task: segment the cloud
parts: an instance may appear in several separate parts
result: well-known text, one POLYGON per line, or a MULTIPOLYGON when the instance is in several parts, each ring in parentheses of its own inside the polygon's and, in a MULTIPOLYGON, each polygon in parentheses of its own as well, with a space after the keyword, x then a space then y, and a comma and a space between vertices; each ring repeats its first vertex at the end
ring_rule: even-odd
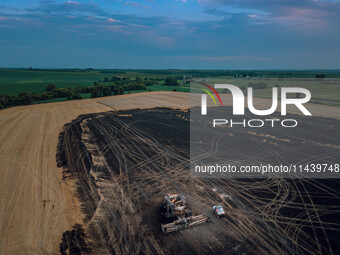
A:
POLYGON ((340 2, 330 1, 300 0, 299 1, 293 0, 211 0, 199 0, 205 11, 221 17, 234 16, 239 16, 241 23, 243 20, 244 24, 255 25, 273 24, 291 26, 295 29, 297 28, 320 27, 333 26, 339 23, 340 19, 340 2), (247 14, 248 20, 244 18, 244 14, 247 14), (257 22, 253 21, 257 18, 257 22))
POLYGON ((143 9, 148 9, 152 6, 148 5, 142 4, 138 2, 134 1, 127 1, 129 2, 124 2, 124 5, 130 6, 143 9))
POLYGON ((116 22, 118 21, 112 18, 108 18, 107 21, 112 22, 116 22))
POLYGON ((84 13, 104 14, 104 10, 103 12, 98 5, 94 2, 84 2, 70 1, 66 1, 58 3, 51 1, 41 1, 39 6, 35 8, 26 8, 26 12, 27 11, 32 14, 38 14, 36 13, 47 14, 75 14, 79 13, 86 14, 84 13))
MULTIPOLYGON (((181 0, 107 1, 67 1, 42 1, 30 7, 15 8, 0 6, 0 37, 8 43, 0 51, 10 56, 10 44, 21 49, 24 42, 39 53, 41 49, 46 49, 46 56, 61 57, 62 53, 53 55, 55 48, 73 55, 75 51, 81 57, 91 52, 97 62, 99 54, 111 56, 110 61, 117 61, 117 68, 123 62, 135 62, 138 54, 142 68, 146 58, 155 60, 158 55, 163 57, 161 63, 154 62, 154 67, 166 67, 171 62, 175 68, 177 64, 185 63, 189 68, 192 63, 197 67, 219 68, 235 67, 234 62, 240 67, 270 68, 281 67, 284 60, 286 67, 293 68, 290 63, 296 63, 297 55, 300 63, 310 66, 314 58, 317 67, 335 65, 340 57, 338 49, 339 41, 340 8, 338 2, 303 0, 211 0, 187 1, 183 4, 181 0), (331 56, 323 61, 315 52, 320 52, 320 56, 331 56), (122 57, 116 58, 118 53, 122 57)), ((63 58, 71 59, 66 53, 63 58)), ((86 60, 78 63, 87 63, 86 60)))
POLYGON ((251 56, 247 56, 243 55, 241 56, 176 56, 175 58, 183 60, 193 60, 212 61, 217 61, 236 60, 249 60, 268 61, 273 59, 271 58, 261 57, 251 56))
POLYGON ((64 3, 74 5, 79 5, 79 2, 75 1, 66 1, 66 2, 63 3, 66 4, 64 3))

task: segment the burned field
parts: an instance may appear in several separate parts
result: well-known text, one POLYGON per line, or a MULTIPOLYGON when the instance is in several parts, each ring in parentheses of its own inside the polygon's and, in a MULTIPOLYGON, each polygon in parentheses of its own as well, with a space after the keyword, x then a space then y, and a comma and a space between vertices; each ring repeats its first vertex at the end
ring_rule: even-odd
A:
MULTIPOLYGON (((74 180, 83 214, 82 224, 76 226, 71 230, 66 230, 62 238, 60 249, 61 254, 69 253, 114 254, 324 254, 335 253, 339 231, 340 196, 339 180, 316 180, 256 179, 252 180, 207 178, 201 179, 190 175, 189 168, 190 133, 189 112, 177 110, 156 108, 147 110, 135 110, 82 115, 65 126, 59 138, 57 157, 58 166, 63 167, 63 178, 74 180), (173 233, 163 234, 161 230, 160 206, 164 195, 170 192, 175 192, 183 195, 194 214, 204 214, 210 217, 212 221, 192 228, 173 233), (226 217, 218 218, 213 216, 212 205, 222 204, 226 212, 226 217)), ((231 135, 226 135, 225 139, 234 139, 237 135, 250 137, 263 144, 263 136, 249 134, 247 130, 231 135)), ((245 140, 236 150, 245 149, 249 146, 245 140)), ((276 141, 277 145, 273 144, 266 148, 270 151, 281 143, 276 141)))

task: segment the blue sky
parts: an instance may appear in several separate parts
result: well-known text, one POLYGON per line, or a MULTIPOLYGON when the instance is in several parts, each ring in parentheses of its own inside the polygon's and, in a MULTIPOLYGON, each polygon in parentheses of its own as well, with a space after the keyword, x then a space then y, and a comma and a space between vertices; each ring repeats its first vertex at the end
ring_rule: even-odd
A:
POLYGON ((28 67, 61 68, 65 67, 122 68, 184 68, 207 69, 340 69, 340 2, 332 0, 154 0, 128 1, 119 0, 81 1, 52 1, 2 0, 0 4, 0 67, 28 67))

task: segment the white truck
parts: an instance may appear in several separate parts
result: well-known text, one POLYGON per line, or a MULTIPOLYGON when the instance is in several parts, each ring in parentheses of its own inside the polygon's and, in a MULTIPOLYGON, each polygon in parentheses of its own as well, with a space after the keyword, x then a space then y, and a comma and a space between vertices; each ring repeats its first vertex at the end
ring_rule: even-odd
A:
POLYGON ((222 205, 215 205, 217 206, 213 206, 213 213, 216 215, 214 216, 220 217, 224 217, 225 215, 225 213, 222 205))

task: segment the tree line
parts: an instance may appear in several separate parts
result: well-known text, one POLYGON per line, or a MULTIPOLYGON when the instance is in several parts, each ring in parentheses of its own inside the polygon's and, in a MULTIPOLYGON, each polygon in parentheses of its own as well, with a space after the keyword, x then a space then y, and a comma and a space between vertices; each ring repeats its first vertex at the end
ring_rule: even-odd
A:
POLYGON ((45 91, 40 93, 28 92, 22 92, 17 95, 0 94, 0 109, 21 105, 29 105, 35 102, 52 99, 59 98, 66 98, 70 100, 78 99, 82 99, 80 93, 91 93, 91 98, 114 95, 119 95, 124 94, 124 91, 141 90, 146 90, 146 85, 138 79, 134 80, 127 78, 120 78, 118 79, 114 78, 109 80, 110 84, 105 83, 95 82, 93 86, 69 88, 58 88, 52 83, 48 84, 45 91), (114 83, 110 82, 114 81, 114 83))
MULTIPOLYGON (((14 106, 23 105, 29 105, 35 102, 45 100, 56 98, 61 98, 66 97, 71 100, 74 99, 80 99, 82 98, 79 94, 75 93, 72 89, 68 88, 56 88, 52 90, 40 93, 24 92, 22 92, 17 95, 13 95, 1 94, 0 97, 0 109, 1 109, 14 106)), ((52 85, 55 86, 52 84, 48 85, 48 86, 52 85)))

